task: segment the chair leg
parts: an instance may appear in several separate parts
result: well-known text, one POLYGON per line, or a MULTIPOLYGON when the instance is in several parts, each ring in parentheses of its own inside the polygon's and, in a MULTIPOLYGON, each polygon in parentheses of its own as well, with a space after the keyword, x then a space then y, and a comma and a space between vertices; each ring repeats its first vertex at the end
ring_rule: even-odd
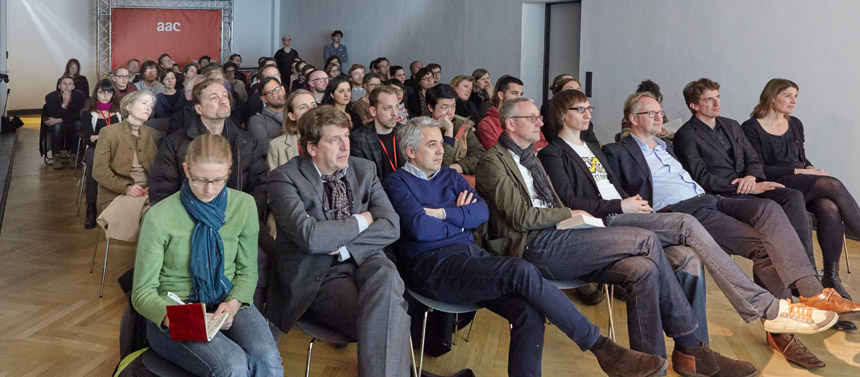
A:
POLYGON ((847 271, 849 273, 851 273, 849 259, 847 245, 847 239, 843 234, 843 250, 845 255, 847 271))
POLYGON ((103 297, 103 293, 104 283, 106 272, 108 258, 110 243, 110 238, 106 236, 106 242, 105 257, 104 261, 103 272, 101 280, 100 291, 99 297, 101 298, 103 297))
POLYGON ((76 170, 78 165, 78 161, 79 157, 82 157, 82 152, 81 147, 82 149, 83 140, 82 138, 78 138, 77 153, 74 157, 74 165, 73 176, 76 172, 76 170))
POLYGON ((476 321, 477 313, 477 311, 476 311, 471 323, 470 322, 469 330, 468 330, 466 338, 464 340, 468 343, 470 340, 472 330, 473 326, 476 321))
POLYGON ((458 337, 459 331, 459 313, 455 313, 454 322, 454 333, 452 334, 451 343, 452 347, 456 346, 456 338, 458 337))
POLYGON ((429 311, 433 310, 429 308, 425 311, 424 316, 422 329, 421 342, 419 360, 418 368, 419 374, 423 369, 423 365, 424 351, 426 336, 426 329, 429 311))
POLYGON ((305 377, 309 377, 309 372, 313 345, 316 339, 315 337, 312 337, 309 343, 308 348, 307 355, 306 368, 305 377))
POLYGON ((79 194, 77 202, 77 206, 76 217, 79 217, 82 200, 85 187, 85 172, 86 166, 83 166, 79 190, 79 194))
POLYGON ((609 327, 608 336, 611 340, 616 341, 616 335, 614 326, 613 311, 613 307, 612 303, 614 291, 614 285, 608 284, 604 284, 604 292, 606 299, 608 312, 609 322, 609 327))
POLYGON ((94 247, 94 250, 91 263, 91 268, 90 273, 93 273, 95 259, 98 247, 99 241, 99 235, 101 231, 101 227, 97 227, 96 239, 94 247))
POLYGON ((409 348, 411 360, 411 364, 413 375, 415 377, 420 377, 419 375, 418 368, 417 370, 418 365, 417 365, 414 353, 414 347, 413 340, 411 334, 411 330, 410 332, 409 340, 410 344, 410 348, 409 348))

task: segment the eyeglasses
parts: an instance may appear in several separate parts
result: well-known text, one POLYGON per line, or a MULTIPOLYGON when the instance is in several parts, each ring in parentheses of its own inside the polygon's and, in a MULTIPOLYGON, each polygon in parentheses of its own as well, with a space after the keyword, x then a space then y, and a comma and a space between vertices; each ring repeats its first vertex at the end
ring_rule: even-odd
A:
POLYGON ((640 112, 633 114, 636 115, 640 115, 647 114, 649 118, 653 119, 659 114, 661 118, 665 117, 665 112, 663 111, 648 111, 646 112, 640 112))
POLYGON ((115 78, 124 79, 128 79, 131 77, 128 75, 114 75, 115 78))
POLYGON ((147 69, 143 72, 156 72, 159 70, 155 69, 150 68, 152 69, 147 69))
POLYGON ((431 71, 431 73, 435 76, 439 76, 441 75, 441 71, 431 71))
POLYGON ((538 121, 542 121, 544 117, 539 115, 529 115, 525 116, 513 116, 508 118, 521 118, 526 119, 530 122, 533 123, 537 123, 538 121))
POLYGON ((579 113, 584 113, 587 111, 588 113, 592 113, 595 109, 593 106, 590 106, 586 107, 575 107, 569 108, 569 110, 573 110, 579 113))
POLYGON ((266 91, 262 94, 266 95, 270 95, 274 93, 278 92, 282 90, 282 86, 278 86, 268 91, 266 91))
POLYGON ((210 184, 216 187, 220 187, 226 184, 229 176, 225 176, 225 177, 212 180, 201 178, 191 178, 191 184, 196 187, 204 187, 210 184))
POLYGON ((442 105, 438 106, 438 109, 445 111, 451 110, 456 108, 456 105, 449 105, 445 104, 447 105, 442 105))
POLYGON ((111 95, 111 96, 115 93, 112 91, 106 91, 98 90, 97 93, 97 95, 111 95))
POLYGON ((327 81, 330 79, 327 77, 322 77, 310 80, 310 81, 314 82, 312 81, 327 81))

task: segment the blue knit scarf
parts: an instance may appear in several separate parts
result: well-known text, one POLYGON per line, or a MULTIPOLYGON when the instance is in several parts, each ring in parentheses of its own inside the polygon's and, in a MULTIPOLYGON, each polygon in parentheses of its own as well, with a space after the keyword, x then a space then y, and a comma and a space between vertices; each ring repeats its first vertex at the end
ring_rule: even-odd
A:
POLYGON ((192 276, 192 294, 188 301, 205 303, 208 308, 216 308, 226 297, 233 287, 232 283, 224 274, 224 248, 222 239, 218 231, 225 223, 225 215, 227 203, 227 190, 226 185, 222 190, 213 200, 207 203, 199 200, 190 189, 188 178, 183 182, 180 192, 180 199, 189 216, 195 223, 191 238, 191 246, 189 266, 189 270, 192 276))

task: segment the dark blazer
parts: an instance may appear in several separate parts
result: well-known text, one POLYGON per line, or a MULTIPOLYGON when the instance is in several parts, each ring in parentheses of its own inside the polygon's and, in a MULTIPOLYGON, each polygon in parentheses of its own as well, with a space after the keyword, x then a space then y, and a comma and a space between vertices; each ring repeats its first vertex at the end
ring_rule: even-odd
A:
POLYGON ((328 254, 345 245, 356 264, 361 265, 368 257, 383 253, 383 248, 399 239, 399 219, 382 187, 371 162, 353 157, 349 158, 349 167, 345 172, 345 178, 352 193, 354 214, 369 211, 373 216, 374 222, 362 232, 358 233, 358 221, 353 217, 335 221, 324 207, 324 188, 319 173, 309 157, 301 155, 269 172, 269 203, 277 225, 276 247, 272 256, 273 268, 269 278, 266 317, 286 333, 313 302, 329 268, 337 256, 328 254))
MULTIPOLYGON (((557 137, 537 154, 540 159, 563 204, 572 210, 583 210, 594 216, 601 217, 622 213, 621 199, 604 200, 588 167, 580 156, 562 139, 557 137)), ((606 166, 606 157, 596 143, 586 142, 586 145, 596 157, 600 163, 606 166)), ((612 182, 623 199, 628 196, 610 169, 606 168, 608 179, 612 182)))
MULTIPOLYGON (((623 138, 618 142, 604 145, 602 151, 606 156, 605 165, 613 176, 617 178, 616 184, 624 189, 627 195, 633 195, 638 194, 651 205, 653 206, 653 184, 650 169, 635 139, 632 136, 623 138)), ((671 148, 667 146, 667 151, 675 158, 675 155, 671 148)))
MULTIPOLYGON (((741 127, 748 141, 763 163, 765 176, 769 179, 775 179, 784 176, 794 174, 794 170, 797 166, 781 164, 774 152, 775 145, 775 141, 761 126, 757 119, 753 118, 743 123, 741 127)), ((798 152, 798 163, 802 163, 806 167, 814 165, 807 159, 804 144, 805 140, 803 124, 798 118, 791 116, 788 122, 789 127, 788 132, 790 141, 797 144, 798 152)))
POLYGON ((80 112, 84 107, 86 99, 82 91, 75 89, 73 89, 71 93, 70 100, 67 108, 62 108, 61 97, 59 90, 48 93, 45 97, 45 105, 47 109, 47 116, 55 118, 61 118, 64 125, 70 126, 75 121, 80 120, 80 112))
POLYGON ((693 115, 674 135, 674 145, 679 160, 695 181, 701 185, 708 193, 727 194, 735 194, 737 190, 737 185, 730 184, 733 179, 753 176, 760 180, 765 180, 763 167, 755 151, 745 137, 738 122, 729 118, 717 117, 717 121, 725 131, 733 149, 733 155, 729 156, 711 134, 710 128, 693 115))
MULTIPOLYGON (((370 122, 352 131, 350 135, 350 155, 368 160, 374 163, 377 169, 377 176, 383 179, 385 178, 383 164, 389 164, 388 159, 382 150, 378 136, 373 122, 370 122)), ((397 169, 405 165, 407 158, 401 151, 400 148, 397 148, 397 169)), ((392 132, 396 132, 401 126, 399 123, 392 132)))

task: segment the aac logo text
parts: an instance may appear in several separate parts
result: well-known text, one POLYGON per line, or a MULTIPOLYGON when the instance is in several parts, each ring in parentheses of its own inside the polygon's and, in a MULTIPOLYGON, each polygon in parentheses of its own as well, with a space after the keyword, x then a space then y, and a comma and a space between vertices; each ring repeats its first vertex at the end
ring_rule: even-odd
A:
POLYGON ((178 32, 181 31, 180 28, 181 24, 178 22, 159 22, 158 21, 156 30, 160 32, 164 31, 169 32, 174 31, 178 32))

